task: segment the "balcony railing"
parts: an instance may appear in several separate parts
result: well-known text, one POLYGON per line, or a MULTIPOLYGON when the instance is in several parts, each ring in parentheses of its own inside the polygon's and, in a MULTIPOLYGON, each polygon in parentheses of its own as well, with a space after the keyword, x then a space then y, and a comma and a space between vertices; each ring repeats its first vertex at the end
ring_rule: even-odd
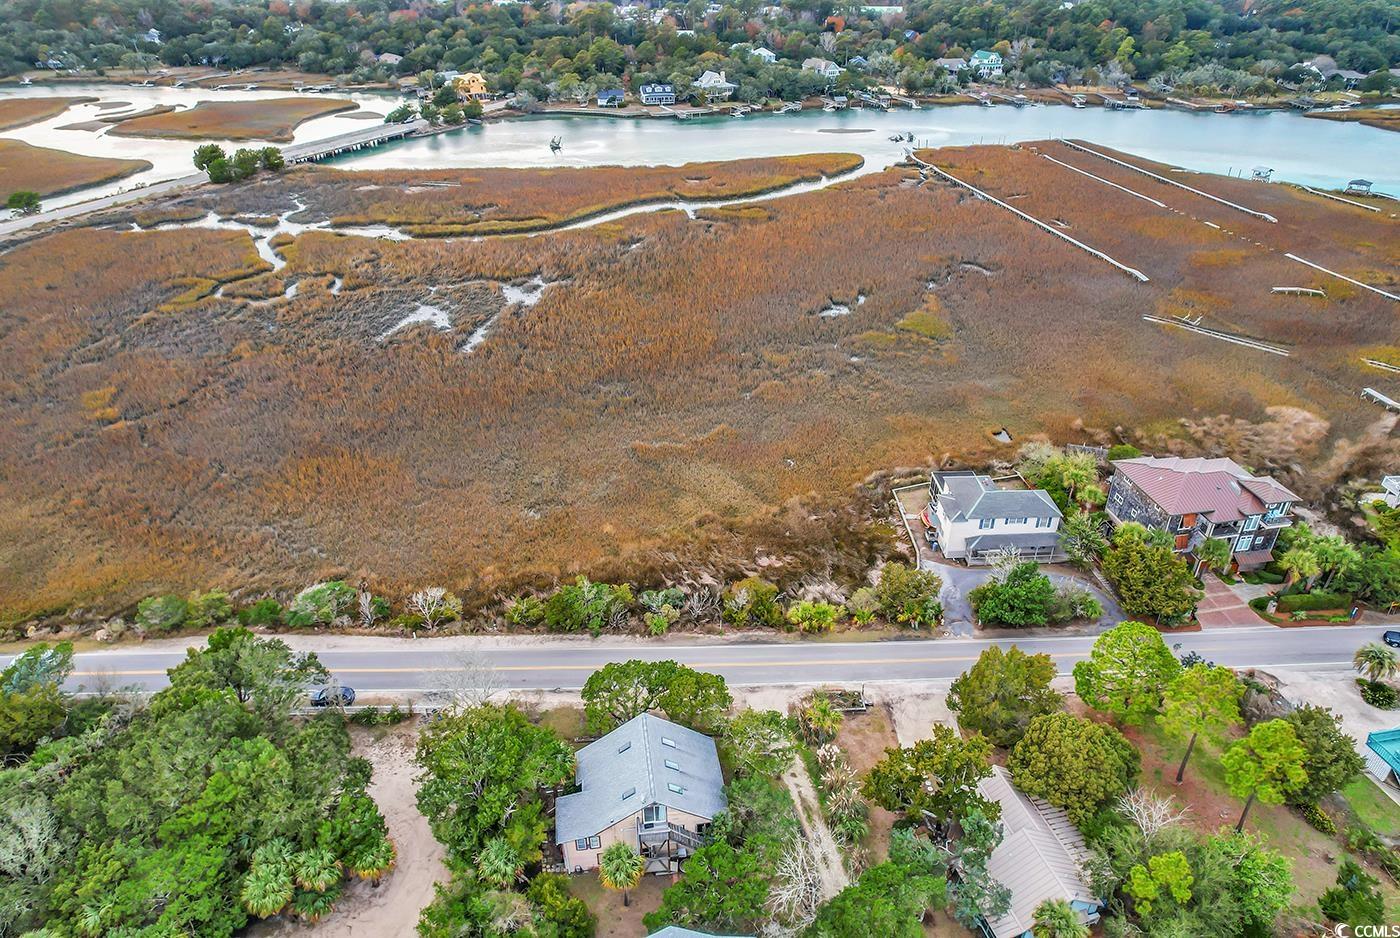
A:
POLYGON ((1294 520, 1291 515, 1278 515, 1272 516, 1266 515, 1261 520, 1261 527, 1268 529, 1276 529, 1286 527, 1292 525, 1294 520))
POLYGON ((700 835, 686 828, 667 822, 649 824, 642 824, 639 828, 639 839, 642 844, 647 845, 657 844, 672 841, 692 849, 698 849, 702 841, 700 835))

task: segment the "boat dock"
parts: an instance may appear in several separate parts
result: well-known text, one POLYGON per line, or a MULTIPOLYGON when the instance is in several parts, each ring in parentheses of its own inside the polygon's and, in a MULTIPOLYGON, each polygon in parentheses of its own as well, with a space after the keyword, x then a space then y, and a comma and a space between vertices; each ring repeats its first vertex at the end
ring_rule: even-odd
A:
POLYGON ((287 164, 315 162, 350 152, 373 148, 388 142, 405 138, 430 127, 427 121, 420 119, 399 124, 385 124, 356 130, 318 141, 286 147, 281 151, 287 164))

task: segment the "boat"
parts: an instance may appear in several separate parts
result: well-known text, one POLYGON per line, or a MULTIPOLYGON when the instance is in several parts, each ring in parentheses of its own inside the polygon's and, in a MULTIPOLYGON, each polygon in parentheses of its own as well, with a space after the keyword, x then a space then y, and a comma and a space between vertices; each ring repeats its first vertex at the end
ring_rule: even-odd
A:
POLYGON ((483 121, 479 118, 466 118, 466 123, 470 125, 478 126, 482 125, 483 121))
POLYGON ((888 139, 892 142, 903 142, 904 138, 904 134, 894 134, 896 135, 891 135, 888 139))
POLYGON ((993 101, 989 97, 984 97, 979 100, 980 106, 989 108, 995 106, 993 101))

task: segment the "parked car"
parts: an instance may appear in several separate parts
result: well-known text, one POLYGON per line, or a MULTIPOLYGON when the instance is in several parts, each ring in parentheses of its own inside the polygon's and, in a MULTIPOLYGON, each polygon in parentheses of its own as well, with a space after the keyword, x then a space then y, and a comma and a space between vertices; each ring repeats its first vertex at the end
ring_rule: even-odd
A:
POLYGON ((1393 647, 1400 648, 1400 630, 1388 630, 1383 633, 1382 639, 1385 644, 1393 647))
POLYGON ((356 698, 356 693, 353 688, 346 686, 324 686, 313 691, 310 698, 311 705, 315 707, 342 706, 349 706, 353 704, 356 698))

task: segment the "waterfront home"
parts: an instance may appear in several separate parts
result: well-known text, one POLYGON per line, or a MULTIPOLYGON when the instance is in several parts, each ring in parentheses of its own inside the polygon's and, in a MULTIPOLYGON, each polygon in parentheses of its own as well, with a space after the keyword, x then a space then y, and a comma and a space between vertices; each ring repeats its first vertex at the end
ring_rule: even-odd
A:
POLYGON ((1400 474, 1383 477, 1381 484, 1382 492, 1379 498, 1390 508, 1400 508, 1400 474))
POLYGON ((402 60, 402 56, 398 54, 390 52, 384 52, 375 57, 378 64, 391 68, 397 67, 402 60))
POLYGON ((736 89, 737 85, 727 80, 725 71, 706 70, 694 84, 695 88, 701 91, 711 100, 724 100, 729 98, 736 89))
POLYGON ((830 81, 836 79, 843 69, 832 61, 816 57, 811 57, 804 60, 801 65, 802 70, 816 72, 830 81))
POLYGON ((969 60, 968 67, 974 70, 979 78, 985 79, 1001 77, 1003 73, 1003 60, 1000 53, 987 50, 976 50, 969 60))
POLYGON ((676 99, 674 85, 669 83, 649 83, 641 85, 639 92, 639 97, 642 105, 675 105, 676 99))
POLYGON ((1003 490, 989 477, 970 471, 932 472, 930 479, 930 501, 921 518, 926 527, 936 531, 940 548, 947 559, 964 560, 970 565, 989 564, 1001 551, 1014 550, 1024 559, 1047 563, 1063 560, 1065 556, 1058 536, 1063 513, 1044 490, 1003 490))
POLYGON ((1362 179, 1352 179, 1347 185, 1345 192, 1352 194, 1370 195, 1373 184, 1370 180, 1362 179))
POLYGON ((565 870, 573 872, 596 869, 602 852, 613 842, 628 843, 645 858, 647 873, 674 873, 699 845, 713 818, 727 807, 722 772, 712 738, 650 714, 641 714, 576 753, 576 783, 579 790, 557 798, 555 816, 555 841, 562 849, 565 870))
POLYGON ((903 12, 904 8, 903 3, 870 3, 862 5, 861 10, 868 15, 879 17, 880 16, 898 14, 903 12))
POLYGON ((452 85, 459 98, 467 100, 484 100, 488 95, 486 80, 482 73, 468 72, 456 76, 452 81, 452 85))
POLYGON ((1367 738, 1364 756, 1367 772, 1380 784, 1400 791, 1400 727, 1392 730, 1372 732, 1367 738))
POLYGON ((955 57, 942 57, 934 60, 934 64, 941 67, 951 74, 956 74, 968 67, 967 59, 955 57))
POLYGON ((446 86, 454 83, 462 74, 459 70, 445 70, 436 72, 434 78, 436 84, 440 87, 446 86))
POLYGON ((596 98, 596 102, 599 107, 616 108, 623 107, 625 96, 623 89, 606 89, 598 91, 596 98))
POLYGON ((850 58, 847 62, 847 66, 852 69, 865 70, 868 68, 868 61, 863 55, 857 55, 850 58))
POLYGON ((776 53, 766 48, 760 47, 752 50, 752 54, 760 59, 767 64, 774 64, 778 57, 776 53))
POLYGON ((1293 523, 1292 509, 1299 497, 1271 478, 1254 476, 1229 458, 1186 458, 1174 457, 1140 457, 1115 461, 1105 508, 1114 524, 1133 522, 1171 534, 1176 552, 1194 554, 1207 539, 1226 540, 1231 547, 1233 569, 1252 570, 1269 563, 1279 531, 1293 523))
POLYGON ((987 873, 1010 891, 1010 905, 1005 914, 985 921, 985 932, 996 938, 1032 938, 1035 910, 1047 900, 1064 900, 1079 913, 1082 924, 1097 923, 1103 903, 1087 884, 1084 866, 1091 857, 1082 836, 1062 810, 1015 788, 1005 767, 993 766, 991 775, 977 783, 980 795, 1001 805, 1000 822, 1005 834, 987 861, 987 873))

